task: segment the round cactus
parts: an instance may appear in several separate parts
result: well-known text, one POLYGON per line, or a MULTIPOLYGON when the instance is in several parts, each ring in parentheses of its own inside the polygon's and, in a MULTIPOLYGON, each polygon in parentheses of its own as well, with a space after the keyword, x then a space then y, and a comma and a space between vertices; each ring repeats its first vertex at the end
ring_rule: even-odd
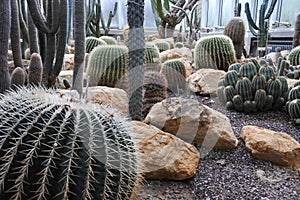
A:
POLYGON ((244 101, 242 96, 238 94, 234 96, 232 100, 234 108, 238 111, 242 112, 244 109, 244 101))
POLYGON ((225 86, 230 85, 235 86, 239 78, 239 74, 234 70, 231 70, 227 72, 224 77, 224 82, 225 86))
POLYGON ((222 70, 226 71, 228 70, 228 66, 236 62, 236 59, 234 47, 232 41, 228 36, 222 35, 217 35, 213 36, 209 36, 201 38, 197 43, 195 48, 194 55, 195 68, 197 69, 204 68, 210 68, 222 70))
POLYGON ((126 46, 112 45, 105 45, 103 46, 99 46, 94 48, 89 57, 88 63, 86 71, 87 76, 90 76, 90 86, 103 85, 107 86, 114 87, 118 82, 125 74, 127 69, 128 63, 128 49, 126 46))
POLYGON ((267 95, 265 90, 263 89, 260 89, 256 90, 254 98, 254 100, 257 104, 257 108, 260 112, 261 111, 264 109, 266 102, 266 97, 267 95))
POLYGON ((14 90, 22 86, 24 86, 26 77, 26 74, 23 68, 19 67, 17 67, 12 71, 11 78, 11 88, 14 90))
POLYGON ((276 99, 281 96, 282 93, 281 88, 282 88, 281 81, 275 77, 272 77, 268 82, 267 80, 266 91, 268 95, 272 95, 274 99, 276 99))
POLYGON ((184 44, 181 42, 176 42, 174 46, 176 48, 180 48, 184 47, 184 44))
POLYGON ((268 81, 271 77, 275 77, 275 73, 273 68, 267 65, 265 66, 264 66, 259 69, 259 73, 265 76, 266 80, 268 81))
POLYGON ((267 81, 266 80, 264 76, 265 75, 262 75, 258 73, 253 77, 251 84, 252 90, 252 91, 254 94, 257 90, 262 89, 264 90, 266 86, 267 81))
POLYGON ((158 48, 160 52, 168 50, 172 47, 171 46, 169 42, 161 40, 154 40, 153 42, 158 48))
POLYGON ((224 93, 226 100, 226 102, 231 101, 232 101, 233 98, 237 93, 236 89, 231 85, 229 85, 224 88, 224 93))
POLYGON ((240 68, 239 72, 240 76, 246 77, 251 81, 254 76, 256 75, 257 71, 255 65, 251 62, 247 62, 249 63, 244 63, 240 68))
POLYGON ((293 48, 289 54, 288 57, 289 62, 290 60, 290 64, 295 66, 296 65, 300 65, 300 46, 293 48))
POLYGON ((31 55, 30 62, 28 76, 28 84, 34 86, 39 86, 41 84, 43 71, 43 66, 41 57, 38 53, 34 53, 31 55))
POLYGON ((110 36, 102 36, 98 39, 100 39, 106 42, 108 46, 109 45, 117 45, 118 43, 116 39, 114 37, 110 36))
POLYGON ((130 137, 130 125, 116 112, 98 105, 79 102, 75 102, 73 98, 68 95, 64 95, 50 89, 34 88, 22 88, 16 92, 10 92, 1 98, 0 105, 1 124, 0 129, 0 153, 1 157, 0 168, 0 199, 130 199, 134 193, 135 187, 140 181, 140 169, 134 141, 130 137))
POLYGON ((300 119, 300 99, 295 99, 291 101, 288 104, 288 112, 292 120, 299 119, 300 119))
POLYGON ((255 58, 251 58, 246 61, 251 62, 255 65, 257 72, 258 72, 261 66, 260 65, 258 62, 259 61, 255 58))
POLYGON ((154 43, 148 42, 146 43, 145 44, 145 49, 144 53, 145 57, 145 63, 148 64, 156 63, 160 63, 160 59, 159 50, 157 46, 154 43))
POLYGON ((242 96, 244 100, 252 100, 253 97, 251 85, 251 81, 246 77, 241 77, 237 82, 236 87, 237 93, 242 96))
POLYGON ((239 72, 241 65, 240 63, 235 63, 231 64, 228 68, 228 71, 233 70, 234 70, 239 73, 239 72))
POLYGON ((288 100, 291 101, 295 99, 300 99, 300 85, 298 86, 294 86, 289 92, 288 96, 288 100))
POLYGON ((86 53, 90 53, 93 49, 99 45, 107 45, 107 43, 103 40, 99 38, 92 36, 90 36, 85 39, 86 47, 86 53))

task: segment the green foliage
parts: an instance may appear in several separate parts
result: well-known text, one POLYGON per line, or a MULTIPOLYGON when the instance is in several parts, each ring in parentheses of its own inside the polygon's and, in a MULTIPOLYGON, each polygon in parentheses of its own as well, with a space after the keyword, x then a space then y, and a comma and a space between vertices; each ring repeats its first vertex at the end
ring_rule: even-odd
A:
POLYGON ((201 38, 197 43, 195 48, 194 57, 195 67, 196 69, 205 68, 210 68, 222 70, 226 71, 228 70, 228 66, 236 62, 236 59, 234 47, 232 41, 228 36, 222 35, 217 35, 213 36, 209 36, 201 38))
POLYGON ((1 119, 0 134, 1 141, 0 152, 1 159, 0 164, 0 199, 131 199, 136 186, 140 181, 140 166, 137 155, 135 143, 130 136, 130 124, 126 121, 116 112, 98 105, 72 101, 73 98, 50 89, 34 88, 28 89, 22 88, 16 92, 10 92, 1 98, 0 105, 0 115, 1 119))
POLYGON ((96 46, 101 45, 107 45, 107 43, 103 40, 99 38, 97 38, 93 36, 88 36, 90 37, 86 37, 85 41, 86 45, 86 53, 90 53, 96 46))
POLYGON ((126 46, 112 45, 106 45, 102 46, 94 47, 94 49, 90 54, 86 71, 87 76, 90 76, 90 86, 103 85, 107 86, 114 87, 120 79, 124 76, 128 66, 128 49, 126 46))

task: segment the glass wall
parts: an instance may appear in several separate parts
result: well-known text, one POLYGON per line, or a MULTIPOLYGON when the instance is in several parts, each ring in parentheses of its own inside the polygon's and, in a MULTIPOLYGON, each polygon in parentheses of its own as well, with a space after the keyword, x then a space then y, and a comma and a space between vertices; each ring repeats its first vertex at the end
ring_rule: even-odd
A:
POLYGON ((298 0, 282 0, 281 14, 280 19, 281 22, 288 22, 292 24, 293 26, 295 23, 296 17, 297 15, 300 11, 300 1, 298 0))

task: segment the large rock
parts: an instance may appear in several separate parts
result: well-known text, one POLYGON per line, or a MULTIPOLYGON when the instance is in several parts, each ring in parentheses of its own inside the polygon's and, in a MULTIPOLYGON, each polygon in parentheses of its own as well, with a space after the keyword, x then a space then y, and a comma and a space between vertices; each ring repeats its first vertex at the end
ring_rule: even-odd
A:
POLYGON ((118 88, 114 88, 103 86, 97 86, 95 87, 89 87, 88 90, 87 100, 97 103, 101 105, 106 105, 116 109, 117 110, 124 116, 128 116, 129 111, 128 110, 128 97, 127 93, 123 90, 118 88))
POLYGON ((165 61, 177 58, 185 58, 192 62, 193 60, 192 52, 189 48, 185 47, 181 47, 183 48, 172 48, 168 50, 161 52, 160 55, 161 62, 165 62, 165 61))
POLYGON ((295 168, 300 169, 300 144, 293 138, 287 134, 282 132, 276 132, 271 130, 256 126, 244 126, 241 131, 241 137, 245 142, 247 148, 250 149, 253 155, 254 156, 259 159, 269 161, 273 163, 286 166, 290 166, 295 168))
POLYGON ((215 96, 218 87, 217 85, 220 77, 224 75, 225 75, 225 71, 212 69, 205 68, 203 69, 198 70, 193 74, 191 75, 187 78, 188 86, 192 92, 199 93, 202 95, 211 95, 215 96))
POLYGON ((145 123, 153 125, 182 139, 187 142, 205 146, 209 148, 226 149, 234 148, 238 145, 238 141, 233 132, 229 119, 225 115, 210 108, 200 103, 194 99, 188 99, 173 97, 175 98, 170 98, 154 105, 151 109, 145 120, 145 123))
POLYGON ((137 145, 139 150, 139 158, 143 164, 143 174, 146 179, 159 179, 178 180, 182 180, 190 178, 195 175, 199 160, 200 156, 196 148, 192 145, 183 141, 180 139, 168 133, 162 131, 153 126, 148 125, 144 123, 136 121, 131 122, 134 126, 133 131, 132 138, 137 141, 137 145))

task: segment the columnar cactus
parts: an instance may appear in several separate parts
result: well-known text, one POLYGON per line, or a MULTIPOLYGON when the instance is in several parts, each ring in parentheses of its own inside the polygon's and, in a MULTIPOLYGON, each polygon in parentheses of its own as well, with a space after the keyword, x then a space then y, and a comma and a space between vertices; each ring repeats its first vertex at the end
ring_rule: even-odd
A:
POLYGON ((118 43, 116 39, 114 37, 110 36, 102 36, 98 39, 100 39, 104 41, 109 45, 117 45, 118 43))
POLYGON ((289 54, 288 57, 289 62, 290 60, 290 64, 295 66, 296 65, 300 65, 300 46, 293 48, 289 54))
POLYGON ((41 85, 43 70, 42 62, 41 57, 38 53, 33 53, 31 56, 29 68, 28 73, 28 84, 32 86, 37 86, 41 85))
POLYGON ((174 60, 169 60, 163 63, 162 66, 161 73, 165 75, 167 79, 168 85, 168 89, 171 93, 176 94, 181 94, 185 92, 186 88, 186 82, 185 80, 186 76, 186 72, 184 64, 179 60, 177 59, 172 59, 174 60))
POLYGON ((128 49, 126 46, 110 45, 105 45, 103 46, 99 46, 94 48, 94 49, 90 54, 86 71, 87 76, 90 76, 90 86, 103 85, 107 86, 114 87, 118 82, 125 74, 127 70, 128 62, 128 49))
POLYGON ((24 69, 22 67, 18 67, 16 68, 12 71, 11 78, 11 88, 14 90, 22 86, 24 86, 25 82, 26 76, 24 69))
POLYGON ((232 41, 228 36, 222 35, 218 35, 214 36, 209 36, 201 38, 197 43, 195 49, 194 55, 195 67, 196 69, 205 68, 212 68, 227 71, 229 65, 235 63, 236 59, 234 47, 232 41))
POLYGON ((237 59, 241 59, 244 50, 245 30, 245 25, 242 18, 240 17, 233 17, 228 23, 225 27, 224 31, 224 35, 226 35, 231 38, 232 41, 234 45, 234 48, 236 53, 236 57, 237 59))
POLYGON ((0 105, 1 124, 0 129, 0 154, 1 158, 0 167, 0 199, 123 199, 130 199, 140 181, 140 169, 135 143, 130 137, 130 124, 123 119, 118 113, 112 111, 107 108, 103 108, 98 105, 74 101, 74 98, 60 94, 56 91, 33 87, 29 89, 22 88, 16 92, 11 92, 1 98, 0 105))
POLYGON ((99 38, 93 37, 95 36, 90 36, 85 39, 86 47, 86 53, 90 53, 96 46, 101 45, 107 45, 107 43, 103 40, 99 38))
POLYGON ((152 71, 150 70, 145 72, 143 86, 144 95, 143 98, 143 105, 142 109, 143 117, 144 119, 148 113, 153 105, 167 98, 167 91, 168 83, 166 77, 161 73, 157 71, 152 71))

